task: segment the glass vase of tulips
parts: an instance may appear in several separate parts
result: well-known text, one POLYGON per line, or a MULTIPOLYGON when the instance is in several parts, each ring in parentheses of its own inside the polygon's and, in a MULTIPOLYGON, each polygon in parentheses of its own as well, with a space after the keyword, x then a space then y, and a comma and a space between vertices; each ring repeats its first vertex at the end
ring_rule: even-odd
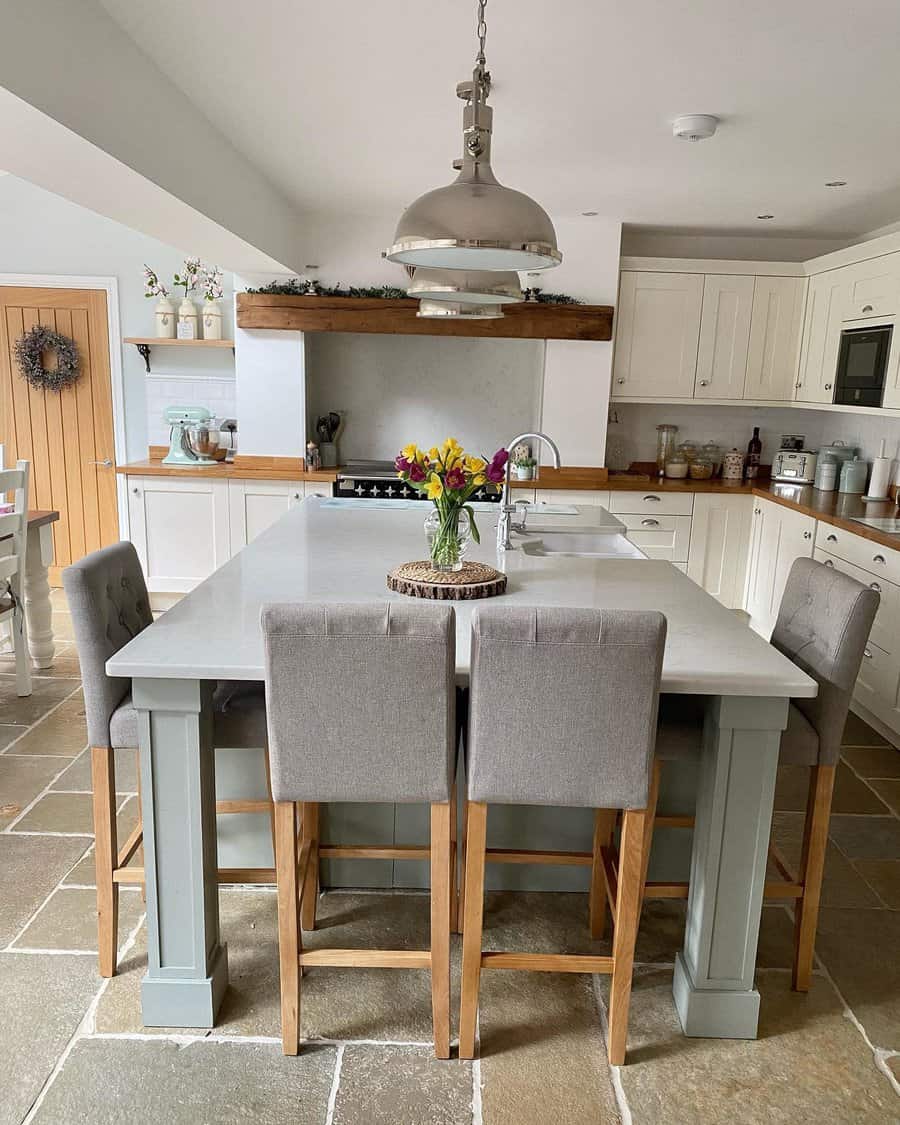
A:
POLYGON ((503 478, 508 452, 504 449, 498 450, 491 459, 467 454, 454 438, 449 438, 439 447, 433 447, 426 452, 413 443, 404 447, 394 461, 398 475, 403 482, 432 501, 434 508, 425 522, 431 561, 435 570, 445 572, 461 571, 470 536, 478 544, 480 537, 470 501, 474 493, 483 488, 496 489, 503 478))

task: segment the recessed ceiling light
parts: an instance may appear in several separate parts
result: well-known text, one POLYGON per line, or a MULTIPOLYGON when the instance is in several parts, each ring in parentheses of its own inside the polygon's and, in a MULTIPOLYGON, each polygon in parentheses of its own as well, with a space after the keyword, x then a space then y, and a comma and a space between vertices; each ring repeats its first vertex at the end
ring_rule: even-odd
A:
POLYGON ((598 211, 590 210, 589 211, 585 211, 580 214, 585 217, 594 217, 598 215, 598 211))
POLYGON ((847 181, 837 180, 829 181, 825 183, 825 187, 834 188, 847 186, 847 181))
POLYGON ((757 215, 757 219, 762 220, 772 220, 776 217, 772 214, 765 213, 757 215))

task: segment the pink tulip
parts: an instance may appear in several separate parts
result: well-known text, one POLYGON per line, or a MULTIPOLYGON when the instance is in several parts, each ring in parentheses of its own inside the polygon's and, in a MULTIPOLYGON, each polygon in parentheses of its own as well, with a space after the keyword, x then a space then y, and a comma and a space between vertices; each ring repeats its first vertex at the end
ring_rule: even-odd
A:
POLYGON ((413 463, 401 455, 398 455, 395 459, 394 466, 397 472, 400 473, 409 472, 413 463))
POLYGON ((467 481, 464 471, 457 465, 452 467, 446 474, 444 480, 445 487, 451 490, 461 491, 466 487, 467 481))
POLYGON ((425 469, 417 463, 412 463, 409 469, 409 480, 415 483, 420 483, 424 481, 426 477, 425 469))

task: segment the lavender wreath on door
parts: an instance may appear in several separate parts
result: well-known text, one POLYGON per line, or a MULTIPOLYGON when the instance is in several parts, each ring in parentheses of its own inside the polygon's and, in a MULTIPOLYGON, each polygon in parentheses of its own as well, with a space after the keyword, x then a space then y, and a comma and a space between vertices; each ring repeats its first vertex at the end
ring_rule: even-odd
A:
POLYGON ((75 383, 81 375, 78 349, 74 340, 47 327, 38 325, 26 332, 15 344, 15 355, 22 375, 33 388, 58 392, 75 383), (45 354, 55 352, 56 366, 44 367, 45 354))

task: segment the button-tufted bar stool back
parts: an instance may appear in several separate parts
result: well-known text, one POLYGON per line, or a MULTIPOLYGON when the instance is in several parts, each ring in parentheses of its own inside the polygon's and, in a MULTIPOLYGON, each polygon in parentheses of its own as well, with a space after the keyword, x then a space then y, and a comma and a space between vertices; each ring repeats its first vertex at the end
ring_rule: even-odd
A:
POLYGON ((146 584, 136 550, 130 542, 123 541, 96 551, 63 570, 63 582, 70 611, 81 668, 89 739, 93 747, 111 747, 110 723, 117 708, 131 691, 131 680, 108 676, 105 670, 106 661, 153 621, 146 584))
POLYGON ((452 844, 451 809, 456 757, 455 618, 453 607, 440 604, 377 603, 373 604, 285 604, 264 606, 260 615, 265 644, 266 693, 272 788, 275 804, 283 1049, 286 1055, 299 1052, 300 966, 344 966, 431 969, 435 1053, 440 1059, 449 1057, 449 1011, 451 896, 456 859, 452 844), (361 858, 377 853, 382 858, 431 858, 431 950, 301 949, 300 928, 314 928, 319 855, 361 858), (420 802, 431 804, 431 848, 343 847, 319 843, 319 802, 420 802), (301 806, 301 840, 297 851, 297 804, 301 806))
MULTIPOLYGON (((464 899, 460 1057, 473 1058, 481 968, 612 973, 608 1057, 614 1065, 624 1062, 634 952, 645 863, 645 812, 649 796, 667 619, 659 612, 645 612, 503 606, 477 609, 473 615, 470 702, 467 744, 468 797, 464 899), (612 957, 482 951, 482 929, 487 807, 489 803, 624 809, 617 885, 609 892, 615 923, 612 957)), ((611 860, 596 848, 589 861, 598 869, 611 860)), ((538 862, 559 862, 559 853, 533 853, 538 862)))
POLYGON ((807 763, 834 767, 839 759, 841 740, 853 690, 880 599, 877 592, 835 569, 808 558, 799 558, 794 562, 785 587, 771 643, 818 683, 819 690, 816 698, 795 700, 793 704, 808 721, 818 736, 818 757, 807 763))

